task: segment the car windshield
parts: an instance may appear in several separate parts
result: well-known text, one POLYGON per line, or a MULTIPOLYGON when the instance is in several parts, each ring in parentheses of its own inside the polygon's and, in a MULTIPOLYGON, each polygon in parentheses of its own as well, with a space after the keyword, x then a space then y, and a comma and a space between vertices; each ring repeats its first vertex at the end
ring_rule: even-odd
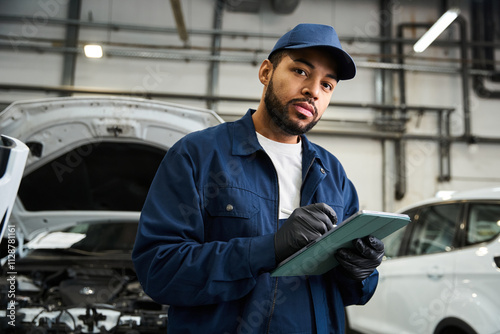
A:
POLYGON ((130 253, 134 244, 137 227, 137 223, 111 222, 105 222, 101 223, 87 223, 79 224, 63 230, 40 234, 26 246, 32 250, 58 250, 56 251, 66 250, 81 254, 92 253, 130 253))

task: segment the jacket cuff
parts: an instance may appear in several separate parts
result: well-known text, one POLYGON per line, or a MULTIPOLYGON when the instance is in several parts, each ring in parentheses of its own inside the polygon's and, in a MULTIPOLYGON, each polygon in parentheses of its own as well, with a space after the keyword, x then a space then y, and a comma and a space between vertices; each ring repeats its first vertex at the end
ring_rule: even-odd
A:
POLYGON ((266 235, 260 236, 252 238, 249 249, 250 269, 253 275, 257 276, 262 273, 270 271, 276 267, 275 253, 274 244, 274 234, 268 234, 266 235))

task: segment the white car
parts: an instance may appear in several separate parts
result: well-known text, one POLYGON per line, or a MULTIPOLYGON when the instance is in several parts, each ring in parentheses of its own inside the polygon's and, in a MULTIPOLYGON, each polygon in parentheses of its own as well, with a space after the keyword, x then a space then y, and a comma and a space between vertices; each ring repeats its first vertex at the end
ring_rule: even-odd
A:
POLYGON ((1 244, 11 246, 15 237, 16 256, 3 253, 0 280, 0 333, 165 333, 167 321, 167 306, 157 304, 145 295, 136 277, 131 258, 140 212, 151 182, 167 150, 180 138, 188 133, 221 123, 222 119, 212 111, 150 100, 120 97, 57 98, 13 103, 0 113, 0 133, 17 138, 28 146, 30 151, 23 176, 9 222, 8 241, 1 244))
POLYGON ((465 192, 455 193, 445 199, 435 198, 412 206, 399 211, 409 215, 412 221, 408 226, 385 238, 386 256, 379 268, 380 278, 378 287, 372 299, 365 306, 351 306, 346 309, 349 333, 390 334, 500 334, 500 188, 492 188, 465 192))
POLYGON ((28 147, 18 139, 2 135, 0 137, 0 244, 7 229, 7 225, 12 211, 12 207, 16 197, 18 189, 24 169, 28 153, 28 147))

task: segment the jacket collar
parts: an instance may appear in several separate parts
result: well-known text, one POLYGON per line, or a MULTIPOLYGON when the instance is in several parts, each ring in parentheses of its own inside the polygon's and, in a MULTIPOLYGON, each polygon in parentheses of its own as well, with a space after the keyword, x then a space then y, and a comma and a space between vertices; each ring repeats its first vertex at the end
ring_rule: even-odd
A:
POLYGON ((233 131, 232 138, 233 136, 232 147, 232 154, 244 156, 252 154, 259 150, 263 150, 257 139, 255 127, 253 122, 252 115, 255 111, 254 109, 249 109, 245 115, 240 119, 234 122, 233 131))

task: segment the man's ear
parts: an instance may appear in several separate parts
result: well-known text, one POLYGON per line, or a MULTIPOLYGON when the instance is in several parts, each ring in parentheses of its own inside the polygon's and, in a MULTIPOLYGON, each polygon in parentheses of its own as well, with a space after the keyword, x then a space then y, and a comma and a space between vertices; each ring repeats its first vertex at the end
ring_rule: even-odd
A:
POLYGON ((272 75, 273 70, 273 66, 271 62, 267 59, 265 59, 262 63, 259 70, 259 79, 263 85, 267 86, 269 82, 272 75))

